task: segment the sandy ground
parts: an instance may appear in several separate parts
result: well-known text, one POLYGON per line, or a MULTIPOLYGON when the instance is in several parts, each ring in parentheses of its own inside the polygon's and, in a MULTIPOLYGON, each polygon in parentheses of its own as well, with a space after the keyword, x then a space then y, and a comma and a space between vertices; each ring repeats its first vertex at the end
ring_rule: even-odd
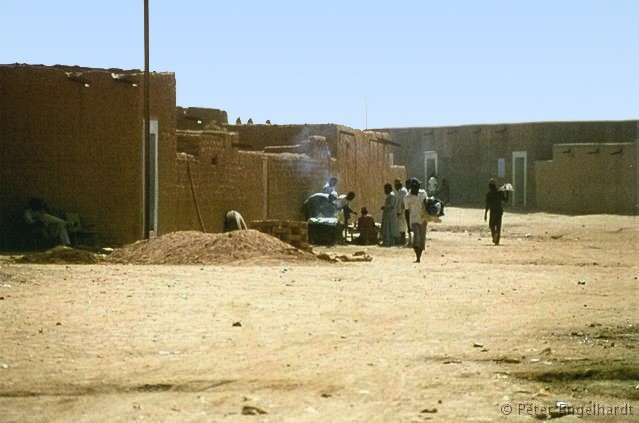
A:
MULTIPOLYGON (((567 421, 639 421, 638 220, 629 216, 568 216, 505 213, 502 246, 493 246, 480 209, 449 208, 443 223, 431 224, 424 261, 416 265, 411 249, 367 247, 373 262, 341 263, 290 260, 220 265, 15 264, 5 255, 0 262, 0 422, 250 422, 316 422, 530 421, 555 416, 567 421), (572 414, 557 414, 556 401, 566 401, 572 414)), ((341 245, 329 251, 350 254, 362 248, 341 245)))

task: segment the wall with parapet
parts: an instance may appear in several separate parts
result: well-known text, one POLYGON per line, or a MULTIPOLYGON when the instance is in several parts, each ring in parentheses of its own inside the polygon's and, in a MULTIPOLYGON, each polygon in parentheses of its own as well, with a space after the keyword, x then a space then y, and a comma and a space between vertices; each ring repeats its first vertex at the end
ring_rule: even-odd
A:
POLYGON ((383 185, 387 182, 393 183, 394 179, 398 178, 403 181, 406 179, 406 171, 404 166, 394 166, 390 157, 396 145, 388 133, 381 131, 361 131, 340 125, 328 124, 306 124, 302 125, 239 125, 229 126, 230 130, 238 133, 240 146, 262 150, 277 145, 285 146, 298 145, 311 138, 325 138, 328 149, 328 169, 324 178, 315 181, 314 192, 320 191, 329 176, 336 176, 338 180, 338 190, 340 194, 352 191, 356 193, 356 197, 350 206, 357 211, 365 205, 377 219, 381 214, 376 212, 382 205, 384 200, 383 185))
POLYGON ((547 211, 576 214, 608 213, 613 214, 636 214, 635 206, 639 200, 638 196, 636 176, 638 142, 633 143, 588 143, 578 144, 570 143, 553 145, 553 160, 536 162, 536 183, 538 187, 537 202, 538 207, 547 211))
POLYGON ((185 108, 181 107, 176 107, 176 120, 177 128, 188 130, 219 130, 225 128, 228 123, 228 119, 226 111, 215 109, 192 107, 185 108))
MULTIPOLYGON (((526 207, 531 208, 539 207, 537 200, 538 187, 535 175, 535 161, 552 159, 553 145, 565 143, 603 143, 634 142, 638 137, 637 120, 625 121, 561 122, 550 122, 439 127, 394 128, 385 129, 399 146, 393 149, 396 163, 405 165, 408 175, 426 179, 424 168, 424 153, 428 151, 436 152, 438 160, 438 175, 440 180, 444 178, 449 181, 451 204, 482 206, 487 188, 487 183, 490 178, 496 178, 500 182, 510 182, 517 177, 521 180, 524 174, 514 175, 513 170, 513 153, 525 152, 527 159, 525 168, 527 177, 526 192, 526 207), (503 176, 498 177, 498 159, 504 159, 503 176)), ((516 198, 521 199, 524 191, 520 188, 516 198)))
POLYGON ((178 131, 178 165, 175 192, 179 193, 174 201, 175 207, 169 213, 176 224, 164 230, 201 229, 200 218, 207 232, 222 231, 225 212, 232 209, 239 211, 247 221, 265 219, 303 220, 301 209, 305 199, 311 194, 319 191, 331 175, 339 178, 338 193, 354 191, 357 196, 350 206, 357 211, 362 206, 367 206, 373 214, 384 203, 383 184, 398 178, 404 180, 406 175, 403 166, 391 166, 389 162, 391 142, 385 133, 363 132, 336 125, 308 125, 292 126, 245 125, 249 129, 233 126, 238 131, 178 131), (266 151, 244 151, 247 146, 253 148, 257 146, 266 151))

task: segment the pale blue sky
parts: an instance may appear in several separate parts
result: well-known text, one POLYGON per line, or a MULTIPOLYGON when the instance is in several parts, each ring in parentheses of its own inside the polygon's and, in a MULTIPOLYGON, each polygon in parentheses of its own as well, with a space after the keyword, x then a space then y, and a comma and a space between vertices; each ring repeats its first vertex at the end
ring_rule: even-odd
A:
MULTIPOLYGON (((244 122, 250 117, 258 124, 270 119, 274 124, 336 123, 359 129, 387 127, 433 126, 544 121, 637 119, 639 95, 639 1, 631 0, 503 0, 325 1, 282 0, 260 1, 150 0, 150 70, 175 73, 177 82, 177 105, 226 109, 231 123, 239 116, 244 122)), ((0 63, 58 64, 105 68, 144 69, 143 0, 1 0, 0 5, 0 63)))

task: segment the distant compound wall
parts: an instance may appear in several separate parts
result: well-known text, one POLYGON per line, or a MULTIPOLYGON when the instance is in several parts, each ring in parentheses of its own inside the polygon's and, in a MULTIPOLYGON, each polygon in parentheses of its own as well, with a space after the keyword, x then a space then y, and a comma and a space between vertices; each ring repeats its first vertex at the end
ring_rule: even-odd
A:
POLYGON ((393 141, 400 145, 393 150, 397 164, 405 165, 409 176, 428 177, 424 166, 430 156, 431 166, 436 158, 438 179, 446 178, 450 186, 450 196, 452 204, 483 205, 488 179, 496 178, 499 183, 517 181, 513 198, 517 207, 524 208, 539 207, 537 195, 540 188, 535 173, 535 162, 552 159, 553 145, 567 143, 615 143, 634 142, 638 137, 638 120, 628 121, 560 122, 551 122, 440 127, 396 128, 387 129, 393 141))
POLYGON ((638 142, 633 143, 611 143, 557 144, 553 146, 553 160, 536 162, 537 206, 543 210, 566 213, 587 213, 634 214, 638 198, 636 175, 638 142))

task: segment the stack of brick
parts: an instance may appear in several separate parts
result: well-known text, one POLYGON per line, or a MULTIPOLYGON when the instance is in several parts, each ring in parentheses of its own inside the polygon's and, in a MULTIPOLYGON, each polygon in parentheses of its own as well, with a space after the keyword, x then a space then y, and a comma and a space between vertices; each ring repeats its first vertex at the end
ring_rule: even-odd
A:
POLYGON ((308 224, 304 221, 276 220, 270 219, 272 220, 256 220, 249 223, 250 228, 273 236, 299 249, 305 250, 309 250, 310 246, 308 242, 308 224))

